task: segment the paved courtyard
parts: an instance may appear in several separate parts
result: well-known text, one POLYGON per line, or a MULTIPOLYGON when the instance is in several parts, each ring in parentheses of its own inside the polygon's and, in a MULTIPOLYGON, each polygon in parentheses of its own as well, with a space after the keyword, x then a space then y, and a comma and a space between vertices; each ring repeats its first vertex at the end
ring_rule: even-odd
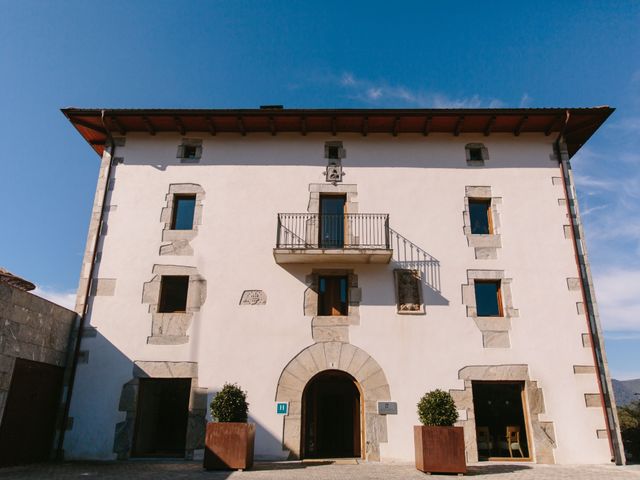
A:
MULTIPOLYGON (((253 470, 241 472, 208 472, 203 470, 200 462, 170 461, 129 461, 127 462, 107 462, 103 463, 71 462, 59 464, 44 464, 0 469, 0 479, 29 480, 33 479, 54 480, 81 479, 123 480, 127 479, 140 480, 226 479, 237 480, 251 480, 272 479, 285 480, 310 479, 345 480, 349 479, 362 480, 408 480, 432 478, 459 478, 454 475, 434 475, 428 476, 416 470, 413 465, 405 463, 357 463, 353 461, 323 462, 295 462, 257 463, 253 470)), ((529 480, 593 480, 640 479, 640 465, 623 467, 607 466, 551 466, 524 464, 477 464, 469 467, 469 476, 490 480, 524 479, 529 480)))

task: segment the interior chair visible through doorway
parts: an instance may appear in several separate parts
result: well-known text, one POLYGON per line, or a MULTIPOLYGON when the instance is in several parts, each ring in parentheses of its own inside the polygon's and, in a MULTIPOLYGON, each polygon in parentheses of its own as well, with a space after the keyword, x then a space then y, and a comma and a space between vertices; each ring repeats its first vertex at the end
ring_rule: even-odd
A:
POLYGON ((508 449, 510 457, 513 458, 514 451, 518 451, 523 459, 524 455, 520 443, 520 426, 506 426, 506 442, 501 443, 501 447, 508 449))

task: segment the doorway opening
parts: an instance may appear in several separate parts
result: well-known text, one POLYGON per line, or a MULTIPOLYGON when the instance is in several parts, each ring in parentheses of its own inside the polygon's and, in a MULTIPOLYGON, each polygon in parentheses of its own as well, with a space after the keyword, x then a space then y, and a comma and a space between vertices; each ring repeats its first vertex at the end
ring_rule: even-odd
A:
POLYGON ((56 415, 59 407, 63 381, 64 368, 52 365, 18 358, 16 359, 10 386, 0 427, 0 466, 5 466, 49 460, 54 440, 56 415))
POLYGON ((344 248, 345 220, 345 212, 346 196, 342 195, 320 195, 320 233, 319 244, 320 248, 344 248))
POLYGON ((132 456, 185 457, 186 436, 189 410, 189 399, 191 387, 191 378, 186 378, 172 379, 140 379, 132 456))
POLYGON ((476 438, 479 456, 479 460, 530 460, 530 445, 525 403, 524 382, 474 382, 472 384, 476 429, 476 438))
POLYGON ((352 376, 344 372, 336 370, 329 370, 320 373, 313 377, 307 384, 303 393, 302 402, 302 458, 322 458, 361 457, 363 436, 362 429, 362 397, 356 381, 352 376))

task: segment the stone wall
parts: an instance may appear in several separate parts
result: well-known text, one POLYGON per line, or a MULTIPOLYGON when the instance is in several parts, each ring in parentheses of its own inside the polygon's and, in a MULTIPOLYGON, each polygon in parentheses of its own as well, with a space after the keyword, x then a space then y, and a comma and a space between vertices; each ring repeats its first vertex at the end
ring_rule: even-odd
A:
POLYGON ((68 364, 69 347, 77 316, 74 312, 30 293, 0 282, 0 419, 2 418, 16 358, 24 359, 64 367, 68 364))

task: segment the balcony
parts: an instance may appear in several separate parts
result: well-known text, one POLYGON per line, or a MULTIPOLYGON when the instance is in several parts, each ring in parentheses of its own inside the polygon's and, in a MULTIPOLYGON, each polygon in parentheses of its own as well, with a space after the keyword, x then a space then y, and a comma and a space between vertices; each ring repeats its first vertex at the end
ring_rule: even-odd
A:
POLYGON ((361 264, 389 264, 393 253, 390 242, 389 214, 325 214, 303 213, 279 213, 278 218, 276 247, 273 252, 277 264, 303 263, 361 264))

